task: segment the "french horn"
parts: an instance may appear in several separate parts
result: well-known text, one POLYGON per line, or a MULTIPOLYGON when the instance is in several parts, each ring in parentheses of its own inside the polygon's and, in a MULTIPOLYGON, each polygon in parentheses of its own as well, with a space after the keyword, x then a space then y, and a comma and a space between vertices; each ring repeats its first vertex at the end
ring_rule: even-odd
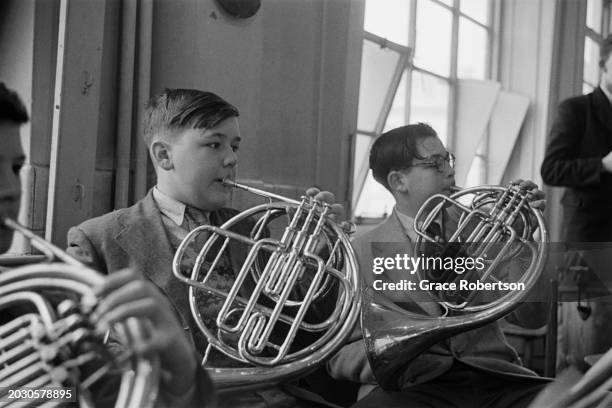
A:
POLYGON ((66 406, 68 401, 78 401, 81 407, 94 407, 91 388, 110 371, 119 377, 117 394, 114 404, 114 408, 152 407, 156 399, 159 374, 157 357, 146 358, 130 351, 130 345, 146 339, 147 331, 146 322, 133 318, 113 326, 113 339, 119 342, 112 347, 121 349, 119 353, 112 353, 107 342, 108 333, 101 333, 93 316, 97 301, 93 288, 103 282, 103 276, 78 261, 13 220, 6 218, 2 220, 4 226, 25 236, 34 248, 42 252, 47 261, 29 264, 0 272, 0 407, 52 406, 66 406))
POLYGON ((441 258, 462 256, 482 259, 484 267, 480 270, 474 268, 469 276, 432 268, 417 272, 420 280, 456 282, 460 279, 492 283, 508 281, 508 266, 516 266, 517 261, 524 273, 513 277, 512 282, 523 285, 521 290, 498 291, 496 297, 488 298, 477 291, 433 290, 427 291, 432 301, 438 304, 443 312, 441 316, 427 316, 402 309, 389 299, 368 289, 364 291, 364 305, 361 316, 361 324, 370 366, 380 386, 391 391, 400 388, 401 376, 406 367, 417 357, 435 344, 459 333, 480 327, 503 317, 517 307, 537 281, 544 267, 547 255, 548 234, 542 213, 529 204, 530 192, 514 182, 507 187, 495 186, 482 186, 456 190, 449 196, 439 194, 433 195, 421 207, 414 220, 414 228, 419 237, 415 245, 415 256, 433 254, 435 258, 441 258), (452 214, 457 223, 442 237, 431 232, 433 224, 440 222, 447 214, 452 214), (537 230, 537 239, 532 238, 537 230))
POLYGON ((348 237, 351 225, 339 225, 329 217, 330 205, 305 196, 299 201, 226 180, 225 184, 265 198, 268 202, 239 213, 219 227, 204 225, 193 229, 178 246, 173 263, 174 276, 189 286, 189 299, 193 317, 208 341, 203 362, 218 390, 236 386, 255 386, 283 382, 301 375, 315 368, 340 347, 349 336, 359 316, 361 297, 357 261, 348 237), (232 271, 232 277, 225 287, 219 284, 224 256, 229 256, 229 249, 243 250, 244 258, 239 271, 232 271), (215 318, 210 321, 201 313, 197 294, 207 300, 214 299, 221 305, 215 318), (220 353, 236 363, 226 365, 214 363, 210 353, 220 353), (247 233, 238 233, 234 230, 241 223, 249 224, 247 233), (191 251, 187 249, 198 244, 198 240, 205 241, 191 251))

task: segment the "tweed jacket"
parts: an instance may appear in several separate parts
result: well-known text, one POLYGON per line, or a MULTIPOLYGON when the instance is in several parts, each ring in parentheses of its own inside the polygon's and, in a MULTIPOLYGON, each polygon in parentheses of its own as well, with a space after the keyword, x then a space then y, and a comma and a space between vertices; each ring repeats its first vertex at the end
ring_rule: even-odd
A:
POLYGON ((590 94, 573 97, 565 100, 560 104, 550 132, 544 160, 541 167, 541 174, 544 182, 549 185, 566 187, 561 202, 564 206, 566 213, 564 218, 566 222, 564 238, 566 241, 585 242, 612 241, 612 225, 609 214, 612 207, 612 174, 605 172, 600 160, 612 150, 612 105, 599 86, 590 94))
MULTIPOLYGON (((496 374, 509 376, 534 378, 535 373, 523 366, 517 353, 507 342, 499 324, 496 322, 462 333, 435 345, 415 359, 398 379, 398 386, 402 388, 432 380, 449 370, 455 358, 471 366, 496 374)), ((374 280, 380 277, 388 282, 397 281, 397 276, 391 276, 392 272, 386 271, 381 275, 374 275, 372 266, 374 257, 392 257, 400 251, 411 256, 413 251, 410 240, 406 234, 395 212, 389 218, 377 227, 354 240, 353 245, 359 261, 360 270, 364 286, 371 287, 374 280)), ((367 384, 375 384, 376 382, 368 362, 360 330, 355 330, 353 341, 344 346, 328 363, 328 370, 334 378, 349 380, 367 384)), ((388 299, 410 311, 425 315, 435 315, 439 313, 436 304, 425 298, 425 293, 417 291, 409 291, 412 301, 405 303, 405 291, 402 299, 396 298, 389 294, 388 299)), ((374 387, 365 385, 360 392, 360 396, 364 396, 364 390, 371 391, 374 387)))
MULTIPOLYGON (((191 313, 188 302, 188 288, 177 280, 172 274, 171 267, 174 255, 172 243, 163 224, 161 213, 150 190, 144 198, 131 207, 118 210, 90 220, 70 229, 68 233, 68 252, 86 264, 103 273, 110 273, 128 267, 137 268, 164 293, 174 308, 184 328, 191 332, 191 339, 196 340, 203 337, 191 313)), ((246 406, 250 407, 293 406, 296 401, 314 401, 321 406, 333 406, 314 393, 291 385, 283 385, 282 389, 272 388, 258 393, 235 391, 232 395, 220 394, 217 401, 220 407, 230 407, 246 406)), ((204 370, 200 370, 197 389, 200 395, 193 403, 203 408, 213 394, 213 388, 204 370)), ((231 266, 234 271, 239 271, 246 256, 246 247, 230 243, 229 247, 231 266)), ((224 208, 210 214, 211 225, 219 226, 239 212, 233 209, 224 208)), ((250 221, 234 225, 232 231, 247 236, 254 224, 250 221)), ((247 280, 243 288, 245 292, 249 291, 253 283, 247 280)))
MULTIPOLYGON (((178 280, 172 275, 171 268, 173 256, 172 246, 163 224, 160 211, 152 195, 152 190, 144 198, 129 208, 122 209, 88 220, 69 230, 67 252, 92 268, 104 274, 110 273, 129 267, 139 270, 162 291, 173 306, 183 327, 194 334, 197 330, 197 325, 192 317, 187 304, 188 289, 186 285, 177 284, 178 280)), ((198 394, 192 403, 201 406, 206 406, 214 394, 211 381, 203 370, 199 369, 196 387, 198 394)), ((222 209, 210 215, 211 223, 218 225, 238 212, 231 209, 222 209)), ((174 405, 171 397, 168 406, 174 405)))

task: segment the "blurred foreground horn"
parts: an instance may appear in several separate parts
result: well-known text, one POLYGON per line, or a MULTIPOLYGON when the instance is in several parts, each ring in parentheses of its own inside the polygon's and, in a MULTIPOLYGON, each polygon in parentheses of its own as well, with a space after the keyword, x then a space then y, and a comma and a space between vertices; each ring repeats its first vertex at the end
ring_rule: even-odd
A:
POLYGON ((81 407, 93 407, 93 402, 89 390, 92 385, 110 370, 121 372, 119 387, 114 407, 152 407, 155 401, 158 384, 158 358, 146 359, 131 352, 130 345, 144 341, 146 334, 145 322, 133 318, 113 326, 121 343, 123 355, 112 355, 92 316, 97 301, 92 289, 103 282, 103 276, 85 266, 61 250, 11 219, 3 219, 4 226, 22 234, 30 240, 32 246, 42 251, 50 263, 36 263, 0 272, 0 407, 17 406, 65 406, 68 399, 79 402, 81 407), (20 400, 8 400, 9 389, 28 390, 41 388, 58 390, 53 399, 35 400, 31 394, 20 400), (72 388, 72 397, 66 395, 67 388, 72 388))
POLYGON ((362 311, 362 328, 371 367, 380 386, 386 389, 398 389, 402 382, 401 376, 409 363, 435 344, 459 333, 483 326, 496 320, 511 312, 532 288, 542 271, 546 260, 548 236, 543 217, 540 211, 531 207, 528 201, 531 193, 521 188, 515 183, 506 188, 498 186, 480 186, 454 192, 450 197, 439 194, 433 196, 425 202, 414 219, 415 230, 419 237, 415 246, 415 256, 433 255, 439 259, 459 257, 483 258, 484 268, 460 275, 453 270, 449 272, 434 268, 418 271, 418 279, 433 282, 458 282, 459 278, 473 282, 510 282, 507 275, 509 262, 514 266, 518 263, 524 271, 519 277, 513 277, 512 283, 524 284, 524 290, 501 290, 491 299, 487 299, 489 294, 460 291, 428 291, 432 301, 438 303, 445 312, 444 316, 434 317, 410 312, 399 307, 381 294, 373 292, 369 287, 365 292, 362 311), (458 217, 458 224, 446 232, 447 240, 430 232, 434 223, 439 221, 446 211, 458 217), (539 237, 535 243, 532 238, 537 229, 539 237))
POLYGON ((194 318, 208 342, 204 362, 217 388, 280 382, 296 377, 314 368, 340 347, 350 334, 359 314, 360 292, 357 261, 345 230, 329 218, 330 206, 306 196, 297 201, 225 180, 226 185, 245 190, 268 199, 269 203, 256 206, 236 215, 219 227, 201 226, 191 231, 179 246, 173 262, 173 274, 189 286, 189 297, 194 318), (231 279, 223 274, 223 259, 229 256, 229 247, 246 255, 238 273, 231 272, 231 279), (201 315, 200 307, 210 305, 211 298, 219 305, 215 320, 201 315), (234 364, 225 365, 216 363, 212 353, 228 356, 234 364), (244 222, 249 225, 249 233, 239 234, 235 228, 244 222), (190 252, 189 248, 202 236, 206 237, 205 243, 190 252), (189 264, 187 273, 181 272, 185 264, 189 264))

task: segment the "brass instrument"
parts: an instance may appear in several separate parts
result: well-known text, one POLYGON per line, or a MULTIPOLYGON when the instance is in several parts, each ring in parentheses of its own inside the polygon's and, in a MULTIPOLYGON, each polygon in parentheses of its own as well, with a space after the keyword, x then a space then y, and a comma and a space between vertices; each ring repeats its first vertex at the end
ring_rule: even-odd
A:
POLYGON ((520 277, 513 277, 512 282, 524 284, 524 290, 499 291, 499 297, 488 299, 480 293, 454 290, 444 291, 429 291, 430 298, 439 305, 443 311, 442 316, 434 317, 406 311, 389 300, 370 290, 365 292, 361 321, 368 356, 372 370, 380 386, 386 389, 398 389, 400 376, 407 365, 422 353, 438 342, 465 331, 480 327, 499 319, 512 311, 535 284, 543 269, 547 255, 548 236, 542 213, 529 205, 530 192, 523 189, 517 184, 511 184, 506 188, 498 186, 479 186, 456 191, 449 196, 438 194, 431 197, 422 205, 414 220, 415 230, 419 237, 415 246, 415 256, 421 256, 433 253, 438 258, 462 256, 482 259, 483 270, 472 270, 470 274, 459 275, 453 271, 448 272, 432 269, 418 272, 418 278, 434 281, 456 282, 460 279, 485 282, 502 282, 508 279, 500 274, 507 273, 508 263, 517 262, 526 270, 520 277), (447 238, 436 236, 430 232, 432 225, 450 213, 455 215, 457 224, 447 238), (539 235, 536 241, 531 238, 537 230, 539 235))
POLYGON ((111 355, 104 341, 108 334, 101 333, 92 316, 97 301, 92 289, 103 282, 103 276, 85 266, 55 246, 41 238, 11 219, 6 218, 1 221, 6 227, 20 233, 30 240, 31 245, 43 253, 49 262, 31 264, 0 272, 0 407, 25 406, 58 406, 67 404, 67 388, 82 407, 92 407, 93 403, 89 391, 90 387, 111 369, 121 373, 119 388, 114 407, 152 407, 155 401, 158 383, 158 358, 145 358, 130 352, 130 345, 144 340, 147 333, 145 322, 134 318, 113 326, 123 347, 121 355, 111 355), (27 390, 44 389, 64 390, 63 398, 58 395, 52 399, 45 398, 38 401, 31 395, 21 401, 9 399, 7 395, 11 389, 27 390))
POLYGON ((359 314, 360 296, 357 260, 348 239, 348 225, 340 226, 329 218, 330 205, 305 197, 298 201, 226 180, 225 184, 267 198, 269 202, 251 208, 233 217, 219 227, 204 225, 192 230, 178 247, 173 263, 173 274, 189 286, 189 300, 193 316, 208 342, 203 361, 217 388, 275 383, 293 378, 313 369, 341 346, 351 333, 359 314), (230 282, 223 286, 222 264, 230 248, 246 255, 238 273, 231 272, 230 282), (200 312, 201 304, 212 300, 219 302, 218 313, 213 322, 200 312), (226 366, 214 363, 210 353, 221 353, 237 363, 226 366), (201 247, 189 250, 203 236, 206 240, 201 247), (240 234, 236 229, 247 223, 249 231, 240 234), (191 262, 189 273, 182 273, 182 265, 191 262))

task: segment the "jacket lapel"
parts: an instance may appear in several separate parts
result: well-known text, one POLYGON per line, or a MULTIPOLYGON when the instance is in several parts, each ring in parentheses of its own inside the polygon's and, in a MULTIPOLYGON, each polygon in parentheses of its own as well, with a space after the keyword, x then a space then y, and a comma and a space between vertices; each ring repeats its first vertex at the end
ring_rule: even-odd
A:
POLYGON ((135 265, 132 267, 142 267, 142 272, 161 289, 165 287, 170 279, 174 279, 171 269, 171 263, 174 255, 171 250, 171 245, 163 226, 160 212, 152 196, 151 190, 146 197, 130 211, 123 214, 119 221, 123 227, 121 231, 115 238, 117 242, 124 250, 135 265))
MULTIPOLYGON (((404 253, 414 257, 414 244, 406 234, 403 227, 400 222, 395 211, 376 229, 372 237, 372 253, 373 257, 384 257, 395 256, 395 254, 404 253)), ((401 306, 406 309, 415 312, 423 311, 432 316, 436 316, 440 315, 440 307, 424 292, 419 290, 411 291, 412 302, 402 302, 401 306)), ((414 280, 417 281, 415 276, 414 280)))
MULTIPOLYGON (((399 222, 397 215, 393 212, 380 226, 376 228, 372 241, 372 253, 374 257, 386 256, 384 254, 389 252, 389 243, 394 243, 401 244, 405 251, 405 246, 412 246, 412 243, 403 230, 403 228, 399 222)), ((412 254, 412 247, 408 251, 412 254)))
POLYGON ((608 99, 599 86, 593 93, 593 104, 595 108, 596 115, 601 122, 605 125, 608 131, 608 135, 612 138, 612 107, 608 99))

